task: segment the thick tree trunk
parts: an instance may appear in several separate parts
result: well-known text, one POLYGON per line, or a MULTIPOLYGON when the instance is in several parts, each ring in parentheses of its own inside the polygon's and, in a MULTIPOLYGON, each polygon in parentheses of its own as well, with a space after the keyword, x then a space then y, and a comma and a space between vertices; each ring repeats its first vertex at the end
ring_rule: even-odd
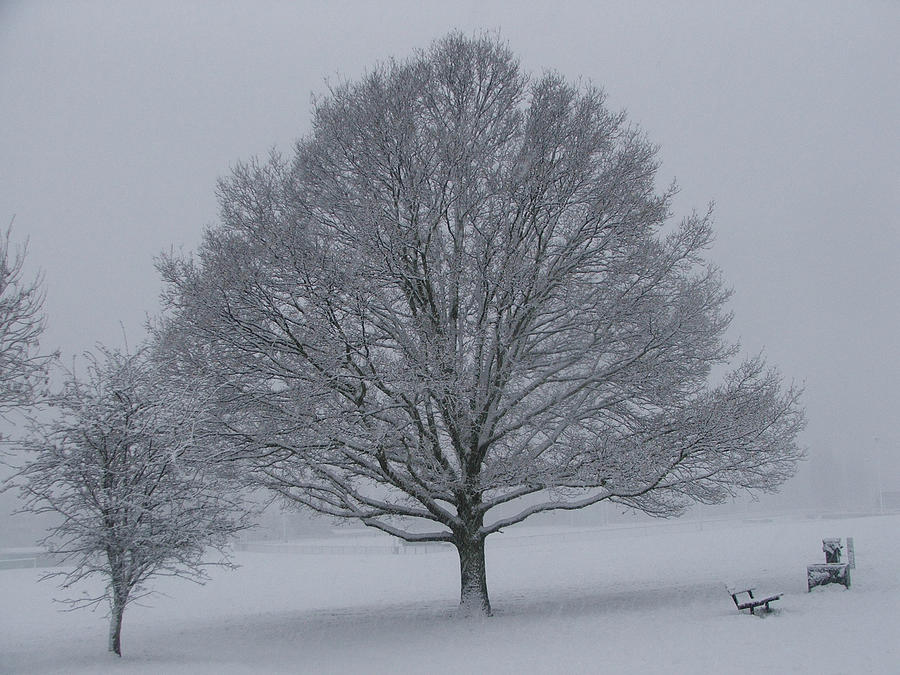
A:
POLYGON ((109 638, 108 650, 121 657, 121 630, 125 604, 125 600, 116 594, 113 599, 110 617, 109 638))
POLYGON ((486 580, 485 549, 485 541, 483 537, 461 538, 456 543, 460 561, 460 576, 461 580, 460 603, 460 612, 467 616, 478 615, 487 616, 491 615, 491 609, 486 580))

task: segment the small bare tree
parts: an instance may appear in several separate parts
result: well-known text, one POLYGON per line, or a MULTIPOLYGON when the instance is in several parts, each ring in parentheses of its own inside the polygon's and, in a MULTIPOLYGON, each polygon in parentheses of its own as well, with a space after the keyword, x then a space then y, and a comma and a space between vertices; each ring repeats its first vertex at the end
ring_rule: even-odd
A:
POLYGON ((462 609, 489 613, 484 544, 486 537, 542 511, 582 508, 607 499, 657 515, 677 514, 690 500, 716 503, 739 488, 773 490, 790 475, 801 452, 795 441, 805 420, 798 395, 758 358, 739 365, 719 383, 709 383, 711 367, 730 363, 737 349, 726 341, 728 289, 702 255, 712 241, 710 213, 670 222, 673 189, 657 194, 655 148, 620 114, 607 110, 602 92, 548 74, 530 82, 506 46, 491 38, 453 34, 408 61, 380 66, 359 82, 338 85, 315 108, 312 135, 298 143, 291 163, 276 157, 239 166, 219 185, 222 225, 209 231, 196 259, 164 257, 159 266, 168 284, 168 314, 158 334, 192 372, 204 375, 218 387, 219 430, 251 460, 260 479, 282 495, 327 514, 351 517, 407 540, 450 542, 459 550, 462 609))
POLYGON ((202 423, 203 402, 195 390, 162 377, 143 350, 132 355, 103 350, 99 358, 91 357, 84 380, 69 376, 61 392, 49 398, 59 416, 53 421, 33 425, 32 434, 24 447, 32 457, 11 480, 19 488, 26 503, 21 511, 56 514, 61 519, 43 542, 72 569, 45 575, 62 578, 62 588, 69 588, 87 577, 98 575, 107 579, 102 594, 70 600, 74 608, 110 602, 109 650, 120 656, 123 612, 128 604, 148 593, 147 584, 153 576, 172 575, 199 581, 206 579, 204 567, 209 564, 228 564, 227 556, 208 561, 203 556, 210 545, 222 553, 230 535, 247 525, 238 491, 204 462, 205 452, 196 430, 202 423))
POLYGON ((0 238, 0 416, 13 409, 29 405, 34 402, 40 387, 46 384, 47 372, 52 356, 38 354, 39 340, 46 324, 43 310, 44 294, 42 277, 38 276, 29 281, 25 278, 23 269, 26 257, 27 243, 17 247, 11 243, 11 226, 0 238))

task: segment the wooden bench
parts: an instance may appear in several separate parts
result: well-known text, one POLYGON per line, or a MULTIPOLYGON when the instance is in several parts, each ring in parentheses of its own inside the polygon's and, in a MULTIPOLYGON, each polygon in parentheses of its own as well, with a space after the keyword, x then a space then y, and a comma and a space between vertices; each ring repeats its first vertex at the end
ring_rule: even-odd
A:
POLYGON ((762 597, 754 597, 753 590, 751 587, 750 589, 738 590, 729 589, 729 592, 738 610, 741 611, 745 609, 749 609, 751 614, 755 614, 756 607, 764 606, 766 612, 772 611, 769 604, 781 598, 781 593, 769 595, 762 597), (742 601, 738 599, 738 596, 745 593, 748 595, 749 599, 742 601))

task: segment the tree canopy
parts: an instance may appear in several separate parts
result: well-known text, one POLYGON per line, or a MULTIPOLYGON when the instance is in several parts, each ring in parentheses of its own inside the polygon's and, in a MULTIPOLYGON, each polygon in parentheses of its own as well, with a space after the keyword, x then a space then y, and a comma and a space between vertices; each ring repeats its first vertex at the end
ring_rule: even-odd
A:
POLYGON ((43 313, 44 292, 43 281, 40 275, 30 280, 26 278, 24 269, 27 245, 14 246, 11 239, 11 226, 0 238, 0 414, 32 404, 36 399, 42 386, 46 383, 47 369, 53 356, 39 354, 39 341, 45 327, 45 317, 43 313))
POLYGON ((729 366, 738 352, 726 339, 729 293, 718 270, 703 258, 713 238, 711 212, 672 218, 674 187, 658 192, 656 148, 624 114, 608 110, 602 90, 550 73, 530 78, 507 47, 492 37, 451 34, 408 59, 381 64, 359 80, 335 85, 315 105, 312 129, 287 160, 277 155, 240 164, 220 184, 221 224, 208 230, 196 257, 164 256, 158 265, 168 285, 166 314, 157 335, 191 372, 205 377, 218 393, 218 428, 266 485, 297 502, 332 515, 350 517, 410 541, 451 541, 460 552, 462 606, 490 612, 483 555, 485 537, 541 511, 580 508, 607 499, 657 515, 677 514, 691 499, 716 503, 741 488, 773 490, 791 474, 801 453, 796 438, 805 421, 798 394, 759 358, 735 364, 724 377, 711 381, 711 369, 729 366))

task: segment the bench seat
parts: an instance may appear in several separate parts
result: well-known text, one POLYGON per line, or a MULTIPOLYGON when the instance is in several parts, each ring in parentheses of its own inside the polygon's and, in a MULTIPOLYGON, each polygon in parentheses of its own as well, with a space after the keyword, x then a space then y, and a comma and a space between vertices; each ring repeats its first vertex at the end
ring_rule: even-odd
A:
POLYGON ((782 597, 781 593, 765 595, 766 596, 755 597, 753 593, 755 589, 750 588, 741 590, 729 590, 736 607, 740 611, 745 609, 749 609, 751 614, 755 614, 756 607, 764 606, 766 612, 771 611, 770 604, 782 597), (738 596, 742 594, 747 594, 748 599, 739 601, 738 596))

